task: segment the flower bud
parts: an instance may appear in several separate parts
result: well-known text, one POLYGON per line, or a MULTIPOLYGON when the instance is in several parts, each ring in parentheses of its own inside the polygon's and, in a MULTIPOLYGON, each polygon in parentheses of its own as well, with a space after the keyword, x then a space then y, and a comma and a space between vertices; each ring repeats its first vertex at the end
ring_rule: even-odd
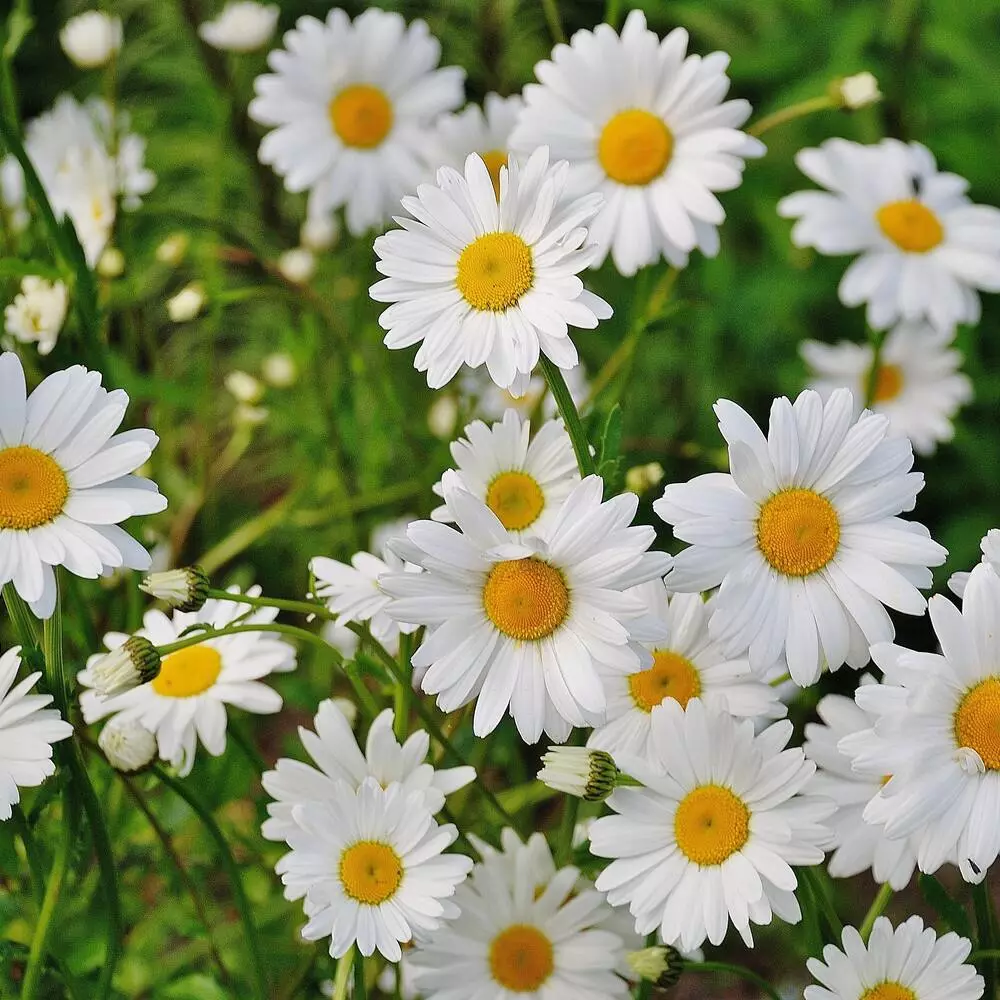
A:
POLYGON ((658 485, 664 479, 665 471, 660 463, 652 462, 647 464, 633 467, 628 469, 625 475, 625 484, 628 491, 641 495, 658 485))
POLYGON ((183 612, 195 612, 201 609, 207 600, 211 581, 200 566, 194 565, 185 568, 151 573, 144 577, 139 586, 142 591, 183 612))
POLYGON ((110 16, 100 11, 92 10, 74 17, 67 21, 60 33, 59 38, 61 46, 68 57, 78 68, 85 69, 97 68, 105 65, 120 50, 122 42, 122 23, 119 18, 110 16))
POLYGON ((137 721, 124 718, 119 715, 108 722, 102 730, 98 738, 98 743, 109 762, 116 770, 126 773, 132 773, 147 767, 157 755, 157 741, 154 735, 137 721))
POLYGON ((282 276, 288 281, 294 284, 303 284, 309 281, 315 270, 315 257, 309 249, 301 247, 285 251, 279 258, 277 266, 282 276))
POLYGON ((830 87, 831 96, 836 100, 841 107, 850 110, 855 110, 878 102, 883 96, 879 90, 878 81, 872 73, 866 71, 845 78, 841 78, 833 81, 830 87))
POLYGON ((551 746, 542 759, 544 765, 537 778, 553 789, 591 801, 604 801, 615 788, 619 772, 614 760, 608 752, 581 747, 551 746))
POLYGON ((450 440, 454 433, 458 418, 458 403, 452 395, 446 393, 437 395, 428 410, 427 417, 428 427, 433 435, 442 440, 450 440))
POLYGON ((246 372, 239 370, 233 370, 225 376, 224 383, 226 388, 238 402, 254 405, 263 397, 264 388, 258 379, 246 372))
POLYGON ((108 247, 102 252, 97 264, 97 271, 100 276, 107 279, 119 278, 125 271, 125 258, 121 250, 115 247, 108 247))
POLYGON ((651 982, 663 989, 673 986, 679 979, 683 969, 683 963, 680 953, 673 947, 660 945, 626 953, 627 963, 638 979, 651 982))
POLYGON ((296 382, 298 375, 297 365, 291 355, 283 352, 277 352, 267 356, 262 363, 261 372, 265 382, 276 388, 289 388, 296 382))
POLYGON ((189 237, 185 234, 180 232, 171 235, 159 244, 155 252, 155 256, 158 262, 172 266, 180 265, 186 255, 190 242, 189 237))
POLYGON ((200 313, 206 302, 206 297, 201 285, 192 282, 166 302, 169 318, 176 323, 181 323, 191 321, 200 313))
POLYGON ((331 213, 320 215, 316 214, 307 216, 300 229, 300 241, 304 248, 314 251, 321 251, 331 248, 338 240, 340 233, 339 225, 335 216, 331 213))
POLYGON ((160 673, 161 659, 156 647, 147 639, 141 636, 132 636, 123 645, 101 657, 89 669, 93 679, 93 686, 99 696, 106 698, 120 694, 153 680, 160 673))

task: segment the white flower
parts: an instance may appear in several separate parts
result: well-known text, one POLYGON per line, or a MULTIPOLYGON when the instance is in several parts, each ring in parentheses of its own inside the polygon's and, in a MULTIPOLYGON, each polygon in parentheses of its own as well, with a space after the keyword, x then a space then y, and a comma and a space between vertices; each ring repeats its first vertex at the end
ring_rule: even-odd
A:
POLYGON ((252 0, 237 0, 227 4, 215 19, 202 23, 198 29, 198 34, 203 41, 214 48, 240 53, 254 51, 264 46, 274 33, 280 12, 278 5, 257 3, 252 0))
POLYGON ((0 356, 0 583, 11 582, 40 618, 51 616, 57 592, 53 567, 61 565, 76 575, 92 580, 117 568, 146 569, 151 565, 148 552, 117 524, 132 516, 160 512, 168 505, 153 481, 131 474, 148 460, 159 439, 151 430, 137 429, 115 434, 124 417, 129 398, 123 390, 108 391, 101 387, 101 374, 78 366, 52 373, 28 396, 22 366, 16 355, 8 352, 0 356))
POLYGON ((127 773, 135 772, 145 767, 153 761, 157 754, 157 743, 155 735, 138 722, 120 717, 116 717, 110 720, 102 729, 97 741, 109 762, 115 769, 127 773))
POLYGON ((475 769, 467 766, 439 769, 426 762, 429 746, 429 736, 423 729, 412 733, 401 747, 393 733, 394 714, 390 708, 383 711, 370 726, 364 753, 360 749, 347 717, 333 700, 320 702, 314 721, 315 733, 300 726, 298 730, 303 746, 318 768, 287 758, 278 759, 274 770, 264 773, 261 780, 265 791, 275 800, 267 805, 268 818, 262 825, 262 835, 271 840, 286 840, 295 827, 294 812, 296 807, 307 802, 334 802, 338 782, 345 782, 355 791, 367 777, 374 777, 382 787, 399 781, 405 795, 420 792, 423 806, 433 815, 442 809, 446 796, 475 780, 475 769))
POLYGON ((161 658, 154 645, 145 637, 137 635, 130 637, 123 643, 107 653, 94 656, 88 666, 90 683, 99 698, 109 698, 127 692, 153 680, 161 670, 161 658))
MULTIPOLYGON (((989 530, 981 540, 980 546, 982 554, 981 562, 991 564, 996 572, 1000 575, 1000 529, 994 528, 989 530)), ((949 579, 948 586, 958 597, 963 597, 971 573, 962 571, 954 573, 949 579)))
POLYGON ((678 594, 671 596, 661 580, 653 580, 634 589, 630 594, 642 601, 647 614, 665 627, 662 639, 648 645, 653 662, 645 669, 630 673, 610 672, 601 674, 607 699, 607 722, 592 732, 587 746, 604 748, 614 754, 638 755, 648 760, 656 760, 651 712, 666 699, 672 699, 684 707, 697 696, 709 707, 745 718, 777 718, 786 715, 785 706, 778 700, 778 692, 765 681, 752 674, 747 657, 727 658, 708 633, 712 605, 704 602, 700 594, 678 594))
MULTIPOLYGON (((514 410, 507 410, 502 421, 489 426, 477 420, 465 428, 465 436, 452 444, 450 450, 456 466, 457 481, 496 515, 506 529, 514 534, 544 535, 557 517, 561 506, 580 479, 571 442, 561 420, 552 420, 542 424, 532 440, 529 420, 522 420, 514 410)), ((432 519, 447 522, 454 520, 445 503, 431 512, 432 519)), ((432 489, 438 496, 445 497, 444 489, 440 481, 432 489)))
POLYGON ((607 892, 611 905, 629 904, 637 932, 644 935, 659 927, 663 942, 687 949, 699 947, 705 939, 719 945, 731 921, 747 945, 752 946, 750 923, 769 924, 773 914, 793 924, 802 914, 794 894, 798 881, 792 867, 821 863, 829 831, 823 822, 834 809, 832 802, 802 794, 816 769, 799 748, 785 748, 792 733, 792 723, 780 720, 755 737, 751 720, 737 721, 727 713, 708 710, 697 697, 685 709, 670 699, 652 711, 653 745, 658 758, 655 765, 623 758, 620 765, 645 787, 617 789, 607 803, 618 815, 599 818, 590 829, 591 853, 614 859, 596 881, 597 888, 607 892))
POLYGON ((864 810, 865 821, 884 825, 886 836, 895 839, 911 837, 917 842, 917 864, 922 872, 931 872, 956 857, 965 879, 976 882, 1000 854, 1000 827, 995 820, 1000 793, 1000 579, 990 564, 980 564, 972 571, 960 611, 948 598, 938 595, 929 600, 930 619, 943 653, 921 653, 887 643, 872 646, 872 657, 885 674, 882 684, 862 686, 856 693, 857 704, 876 717, 872 729, 843 739, 840 746, 851 756, 855 770, 876 771, 892 776, 864 810))
POLYGON ((843 949, 831 944, 823 949, 823 961, 811 957, 807 963, 808 970, 823 986, 810 985, 805 988, 803 1000, 978 1000, 984 993, 984 980, 972 964, 965 964, 973 944, 952 931, 940 937, 917 916, 912 916, 894 930, 887 917, 877 917, 866 945, 855 927, 845 927, 842 935, 843 949))
POLYGON ((206 302, 205 292, 200 284, 191 282, 168 300, 166 304, 168 315, 172 322, 179 323, 188 322, 194 319, 200 313, 206 302))
POLYGON ((867 302, 867 320, 874 329, 884 329, 901 320, 926 319, 940 331, 950 331, 956 324, 978 322, 981 307, 976 290, 1000 291, 1000 209, 972 204, 966 195, 967 182, 955 174, 939 172, 933 156, 925 146, 888 139, 869 147, 834 137, 815 149, 800 150, 795 160, 805 175, 828 190, 799 192, 783 199, 778 206, 779 215, 797 220, 791 236, 796 246, 809 246, 826 255, 861 254, 846 270, 839 287, 841 302, 851 307, 867 302))
POLYGON ((455 892, 455 902, 462 916, 428 935, 418 937, 408 959, 417 991, 426 1000, 452 1000, 457 997, 502 998, 515 997, 531 1000, 605 1000, 629 997, 627 983, 615 973, 624 965, 625 942, 613 929, 614 915, 601 894, 570 865, 557 870, 543 836, 537 833, 523 846, 510 829, 502 831, 503 853, 484 848, 484 860, 475 866, 471 878, 455 892))
POLYGON ((442 853, 459 836, 456 826, 435 823, 420 791, 408 792, 396 781, 383 790, 375 778, 367 776, 356 790, 344 781, 335 783, 330 801, 306 803, 293 808, 295 827, 287 835, 292 850, 275 865, 289 899, 305 898, 304 908, 309 919, 301 934, 306 941, 330 937, 330 955, 339 959, 356 943, 361 955, 370 956, 376 949, 392 963, 401 960, 400 942, 409 942, 416 931, 422 938, 440 926, 442 919, 457 917, 459 911, 449 899, 474 865, 470 857, 442 853))
MULTIPOLYGON (((512 409, 525 419, 530 419, 535 413, 540 401, 543 415, 547 417, 557 416, 557 407, 541 375, 532 375, 527 378, 519 377, 509 389, 502 389, 495 384, 485 368, 474 369, 466 368, 459 375, 459 388, 464 405, 485 420, 500 420, 508 409, 512 409)), ((579 363, 572 368, 563 371, 564 378, 572 400, 579 412, 585 410, 590 394, 590 387, 584 365, 579 363)))
MULTIPOLYGON (((95 689, 81 692, 80 703, 84 719, 89 724, 110 715, 123 722, 137 722, 156 735, 160 758, 177 768, 182 776, 191 772, 199 740, 211 756, 220 756, 226 749, 227 705, 259 714, 271 714, 281 710, 282 698, 260 680, 274 672, 286 672, 295 669, 295 650, 289 643, 265 632, 249 632, 213 638, 163 656, 160 671, 152 681, 121 694, 103 699, 95 689)), ((222 629, 239 618, 241 624, 269 623, 278 615, 274 608, 251 608, 235 601, 211 599, 195 614, 176 610, 170 617, 157 610, 147 611, 136 637, 144 637, 159 647, 176 642, 187 629, 200 624, 222 629)), ((90 657, 86 668, 77 675, 80 683, 90 690, 97 687, 93 669, 103 654, 90 657)), ((105 646, 116 651, 130 639, 129 635, 111 632, 105 636, 105 646)), ((260 593, 255 586, 246 592, 252 597, 260 593)), ((228 590, 238 595, 237 587, 228 590)))
POLYGON ((276 388, 288 388, 296 383, 298 376, 298 368, 292 355, 282 352, 276 352, 265 356, 261 366, 261 373, 266 383, 276 388))
MULTIPOLYGON (((962 353, 948 348, 937 331, 923 323, 902 323, 888 334, 882 346, 870 408, 889 417, 891 434, 909 437, 917 454, 933 454, 938 442, 950 441, 954 435, 953 419, 961 406, 972 400, 973 388, 971 380, 959 371, 962 361, 962 353)), ((835 388, 846 387, 854 393, 856 404, 865 399, 872 365, 873 351, 871 344, 856 344, 844 341, 831 345, 809 340, 801 343, 800 352, 810 369, 810 386, 826 398, 835 388)))
POLYGON ((239 402, 249 404, 254 404, 260 401, 264 393, 264 387, 257 378, 242 370, 234 369, 224 376, 224 385, 231 395, 239 402))
POLYGON ((330 211, 319 214, 312 214, 307 217, 300 227, 300 242, 302 246, 314 252, 321 252, 335 246, 340 234, 340 227, 336 216, 330 211))
POLYGON ((37 343, 39 355, 46 355, 54 348, 66 316, 68 305, 68 289, 62 281, 51 282, 38 276, 26 276, 21 280, 20 292, 5 310, 5 331, 21 343, 37 343))
POLYGON ((927 603, 918 590, 932 585, 930 566, 941 565, 947 554, 922 525, 900 519, 897 514, 913 509, 924 478, 910 471, 914 457, 908 439, 888 439, 889 418, 866 411, 855 419, 852 393, 836 389, 825 402, 813 390, 806 390, 792 403, 784 396, 773 401, 767 438, 744 410, 726 399, 715 404, 721 432, 728 442, 731 475, 713 473, 667 487, 653 509, 674 528, 674 536, 692 544, 676 558, 666 586, 678 592, 700 592, 720 585, 709 629, 728 657, 748 653, 752 669, 763 674, 784 652, 792 679, 801 686, 815 683, 824 665, 834 671, 845 662, 858 669, 868 664, 870 644, 891 639, 895 630, 884 605, 909 614, 922 615, 927 603))
POLYGON ((8 155, 0 160, 0 207, 4 214, 4 222, 14 234, 20 233, 28 226, 30 219, 26 204, 23 172, 17 160, 12 155, 8 155))
POLYGON ((29 693, 41 676, 41 672, 31 673, 18 684, 13 686, 21 663, 19 646, 14 646, 0 657, 0 820, 10 819, 13 806, 20 801, 19 788, 38 786, 55 771, 52 744, 71 736, 73 727, 61 718, 58 711, 47 707, 53 700, 51 695, 29 693))
POLYGON ((730 84, 725 72, 730 58, 720 51, 704 57, 686 54, 689 33, 678 27, 662 40, 646 27, 645 15, 634 9, 627 17, 620 37, 607 25, 575 33, 569 45, 556 45, 551 58, 534 67, 540 83, 524 87, 525 109, 510 140, 514 151, 529 152, 539 145, 548 144, 554 157, 570 160, 574 192, 602 192, 605 206, 591 225, 591 238, 600 249, 593 263, 600 264, 610 252, 616 268, 627 276, 663 257, 676 266, 684 266, 693 248, 713 257, 719 249, 718 227, 726 215, 714 193, 739 187, 746 158, 763 155, 764 145, 739 130, 751 112, 747 100, 722 101, 730 84))
MULTIPOLYGON (((916 846, 912 838, 890 840, 880 825, 866 823, 862 817, 867 804, 891 777, 879 766, 872 767, 859 760, 853 768, 851 759, 837 744, 847 736, 873 728, 876 717, 862 709, 851 698, 833 694, 820 699, 816 710, 823 723, 808 723, 805 728, 804 753, 819 767, 810 790, 834 801, 838 809, 829 822, 834 835, 830 846, 835 849, 827 868, 834 878, 848 878, 870 868, 875 882, 887 883, 896 891, 902 890, 909 882, 916 864, 916 846)), ((861 684, 875 683, 869 675, 863 675, 861 684)))
POLYGON ((630 493, 602 502, 603 480, 591 475, 578 484, 563 504, 545 539, 521 539, 506 530, 492 511, 460 486, 453 472, 443 479, 446 500, 459 529, 431 521, 415 521, 394 548, 406 559, 424 568, 425 573, 388 573, 380 579, 383 591, 396 599, 386 610, 393 618, 428 625, 428 633, 412 659, 422 691, 436 695, 438 707, 447 713, 477 699, 473 727, 477 737, 491 733, 508 709, 526 743, 536 743, 543 730, 555 741, 564 742, 573 726, 590 726, 603 721, 606 699, 597 668, 629 673, 643 666, 643 652, 631 642, 635 638, 656 638, 659 629, 647 633, 641 626, 642 603, 623 591, 662 573, 669 564, 669 555, 647 551, 656 535, 650 526, 631 526, 638 500, 630 493))
POLYGON ((310 280, 315 272, 316 264, 315 256, 309 248, 303 247, 298 247, 283 252, 278 259, 277 266, 280 273, 286 280, 294 284, 305 284, 310 280))
POLYGON ((614 789, 619 772, 613 757, 604 750, 595 750, 582 747, 550 746, 542 758, 543 766, 537 775, 537 780, 558 791, 590 801, 603 801, 614 789))
POLYGON ((191 612, 199 610, 207 600, 210 587, 210 580, 200 566, 195 565, 176 569, 159 571, 148 574, 139 584, 140 590, 180 610, 191 612))
POLYGON ((77 67, 84 69, 98 68, 109 62, 120 50, 122 43, 122 23, 119 17, 112 17, 99 10, 91 10, 76 16, 67 21, 59 35, 60 44, 66 54, 77 67))
POLYGON ((441 47, 422 20, 414 21, 407 27, 400 15, 369 7, 352 22, 341 8, 330 11, 324 23, 310 16, 299 18, 295 28, 283 37, 286 48, 270 52, 267 62, 274 73, 257 78, 249 113, 260 124, 274 128, 260 143, 260 161, 272 166, 292 192, 310 190, 309 214, 314 217, 344 205, 348 230, 356 236, 385 222, 404 193, 415 188, 426 172, 432 125, 437 116, 458 106, 462 102, 464 71, 457 68, 436 69, 441 47))
POLYGON ((880 92, 877 79, 871 72, 866 71, 838 80, 835 84, 835 94, 844 107, 850 110, 856 110, 878 102, 884 97, 880 92))

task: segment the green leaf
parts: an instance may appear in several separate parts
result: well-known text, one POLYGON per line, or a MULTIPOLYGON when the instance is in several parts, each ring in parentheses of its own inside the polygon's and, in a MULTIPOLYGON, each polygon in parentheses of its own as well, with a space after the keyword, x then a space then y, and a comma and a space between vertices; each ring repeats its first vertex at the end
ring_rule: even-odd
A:
POLYGON ((52 280, 58 280, 62 278, 62 272, 52 265, 35 260, 23 260, 18 258, 2 257, 0 261, 0 279, 9 278, 20 278, 37 275, 52 280))
POLYGON ((605 499, 617 493, 620 480, 622 459, 620 454, 623 424, 621 406, 616 403, 607 415, 599 437, 600 445, 597 464, 597 472, 605 481, 605 499))
POLYGON ((925 899, 949 929, 964 937, 973 938, 969 917, 964 908, 955 900, 951 897, 941 884, 934 876, 926 874, 920 874, 918 881, 922 893, 925 899))

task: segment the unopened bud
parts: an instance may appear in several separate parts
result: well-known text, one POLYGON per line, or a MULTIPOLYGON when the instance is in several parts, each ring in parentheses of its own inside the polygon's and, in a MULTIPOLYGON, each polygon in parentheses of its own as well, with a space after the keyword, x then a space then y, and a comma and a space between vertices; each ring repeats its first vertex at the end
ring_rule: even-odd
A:
POLYGON ((553 789, 591 801, 603 801, 611 794, 617 782, 619 771, 612 756, 607 751, 578 747, 551 746, 542 759, 543 767, 538 774, 538 779, 553 789))
POLYGON ((866 71, 848 77, 835 80, 830 84, 830 93, 840 106, 848 110, 856 110, 878 102, 883 96, 879 90, 878 81, 872 73, 866 71))
POLYGON ((157 741, 154 735, 137 721, 123 718, 119 715, 108 722, 102 730, 98 738, 98 743, 109 762, 116 770, 126 773, 132 773, 147 767, 157 755, 157 741))
POLYGON ((639 979, 650 982, 661 988, 668 988, 676 984, 683 970, 683 961, 679 952, 673 947, 660 945, 626 953, 627 964, 639 979))
POLYGON ((627 470, 625 477, 625 484, 628 491, 641 495, 658 485, 664 479, 665 471, 662 465, 656 461, 647 464, 633 467, 627 470))
POLYGON ((105 698, 124 693, 152 680, 159 674, 161 665, 160 656, 155 646, 147 639, 141 636, 132 636, 123 645, 101 657, 89 669, 97 694, 105 698))
POLYGON ((267 383, 276 388, 289 388, 296 382, 298 375, 297 367, 293 358, 290 354, 279 352, 268 355, 263 361, 261 367, 262 376, 267 383))
POLYGON ((123 253, 116 247, 107 247, 102 253, 97 264, 97 271, 100 276, 109 279, 120 277, 125 271, 125 259, 123 253))
POLYGON ((238 402, 249 404, 255 404, 261 399, 264 393, 264 388, 260 381, 252 375, 241 370, 233 370, 225 376, 224 381, 225 387, 238 402))
POLYGON ((181 323, 191 321, 200 313, 206 302, 206 298, 203 288, 198 283, 191 283, 167 301, 167 309, 170 319, 176 323, 181 323))
POLYGON ((146 576, 139 585, 141 590, 153 597, 163 601, 172 607, 184 612, 194 612, 200 610, 207 600, 210 587, 210 580, 201 567, 194 565, 184 568, 151 573, 146 576))
POLYGON ((190 242, 189 237, 183 233, 175 233, 160 243, 155 252, 156 259, 161 263, 173 266, 179 265, 183 260, 187 252, 190 242))
POLYGON ((288 281, 294 284, 303 284, 309 281, 314 273, 316 264, 314 255, 310 250, 304 247, 299 247, 285 252, 279 257, 277 266, 282 276, 288 281))

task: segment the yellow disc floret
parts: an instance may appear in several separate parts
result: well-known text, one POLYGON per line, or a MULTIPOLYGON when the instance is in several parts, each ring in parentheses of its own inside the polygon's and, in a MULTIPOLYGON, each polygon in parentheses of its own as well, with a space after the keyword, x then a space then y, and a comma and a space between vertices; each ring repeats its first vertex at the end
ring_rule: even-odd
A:
POLYGON ((916 995, 913 990, 895 981, 886 981, 866 990, 858 1000, 916 1000, 916 995))
POLYGON ((48 523, 61 513, 69 494, 69 485, 65 474, 57 462, 49 455, 32 447, 22 445, 0 450, 0 528, 25 530, 48 523))
POLYGON ((976 751, 988 770, 1000 770, 1000 676, 992 676, 981 681, 964 695, 954 715, 954 733, 958 747, 967 747, 976 751))
POLYGON ((391 898, 399 888, 403 877, 403 867, 400 858, 391 846, 375 841, 359 841, 346 849, 340 857, 339 875, 345 894, 358 903, 376 906, 391 898))
POLYGON ((344 89, 334 97, 329 106, 329 116, 334 132, 346 146, 363 149, 369 149, 379 146, 391 130, 393 122, 393 110, 390 101, 380 89, 368 84, 355 84, 344 89))
POLYGON ((162 696, 177 698, 193 697, 211 688, 215 683, 222 669, 222 658, 216 649, 205 645, 196 645, 175 652, 163 657, 159 673, 151 682, 153 689, 162 696))
POLYGON ((536 641, 553 633, 566 620, 570 602, 569 593, 564 577, 558 569, 535 557, 500 562, 494 565, 487 576, 482 595, 484 611, 499 631, 514 639, 536 641))
POLYGON ((822 569, 836 555, 840 539, 840 524, 836 510, 827 498, 811 490, 799 488, 792 488, 776 493, 761 505, 756 525, 758 549, 772 567, 786 576, 803 577, 822 569))
POLYGON ((922 203, 914 199, 887 203, 876 212, 876 219, 884 235, 902 250, 913 253, 924 253, 931 250, 942 242, 944 235, 943 227, 934 212, 922 203))
POLYGON ((467 302, 476 310, 502 312, 516 304, 524 294, 531 289, 534 279, 534 263, 531 249, 519 236, 511 232, 502 231, 483 235, 464 248, 457 263, 456 286, 467 302))
POLYGON ((608 177, 624 185, 645 185, 660 176, 670 162, 674 145, 673 135, 663 120, 650 112, 640 109, 630 109, 618 113, 606 123, 598 140, 598 158, 608 177))
POLYGON ((718 785, 710 784, 697 787, 686 795, 677 807, 674 823, 675 838, 679 848, 689 861, 702 866, 718 866, 744 846, 749 838, 750 813, 744 802, 728 788, 718 785))
POLYGON ((677 653, 667 650, 657 650, 653 652, 654 663, 651 668, 630 675, 628 679, 629 691, 636 706, 644 712, 650 712, 667 698, 672 698, 685 708, 690 699, 701 694, 701 680, 697 669, 691 661, 677 653))
POLYGON ((873 402, 888 402, 897 397, 902 391, 904 384, 903 372, 899 366, 891 364, 881 364, 876 373, 873 397, 873 402))
POLYGON ((531 993, 541 988, 554 971, 554 949, 548 937, 535 927, 528 925, 512 925, 497 935, 490 946, 489 960, 492 977, 499 985, 512 992, 519 993, 531 993))
POLYGON ((486 504, 499 519, 506 529, 513 531, 524 530, 536 521, 544 509, 545 501, 541 488, 533 477, 523 472, 511 471, 499 474, 490 484, 486 494, 486 504))

